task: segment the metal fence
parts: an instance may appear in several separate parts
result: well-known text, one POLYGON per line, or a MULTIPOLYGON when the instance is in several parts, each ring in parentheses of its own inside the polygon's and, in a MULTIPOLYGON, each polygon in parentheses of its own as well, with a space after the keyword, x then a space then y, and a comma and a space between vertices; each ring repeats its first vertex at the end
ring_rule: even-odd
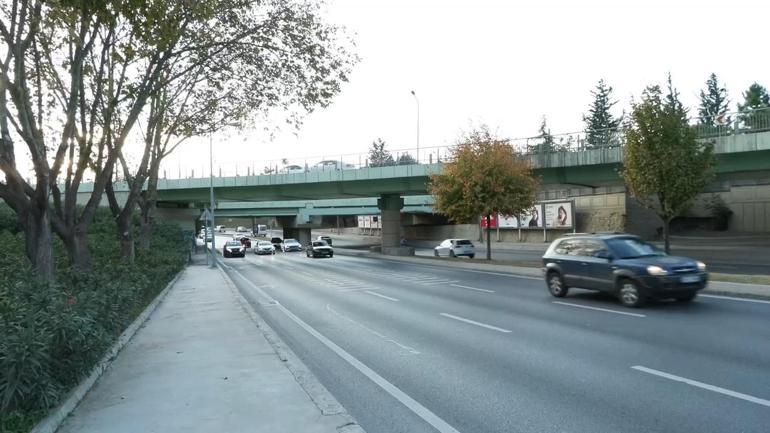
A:
MULTIPOLYGON (((451 158, 453 146, 435 146, 431 147, 413 147, 390 150, 391 159, 383 161, 371 161, 369 152, 342 154, 331 154, 269 160, 244 161, 232 164, 215 166, 213 176, 218 177, 287 174, 334 170, 349 170, 370 167, 419 164, 429 164, 445 162, 451 158)), ((554 134, 548 140, 542 136, 507 139, 517 153, 524 155, 542 155, 556 153, 578 152, 590 149, 610 149, 625 146, 625 134, 622 128, 588 132, 588 131, 554 134)), ((770 131, 770 107, 750 111, 726 113, 722 115, 705 117, 692 117, 689 122, 701 138, 712 138, 736 134, 747 134, 770 131)), ((160 177, 171 179, 209 177, 208 161, 197 166, 162 166, 160 177)))

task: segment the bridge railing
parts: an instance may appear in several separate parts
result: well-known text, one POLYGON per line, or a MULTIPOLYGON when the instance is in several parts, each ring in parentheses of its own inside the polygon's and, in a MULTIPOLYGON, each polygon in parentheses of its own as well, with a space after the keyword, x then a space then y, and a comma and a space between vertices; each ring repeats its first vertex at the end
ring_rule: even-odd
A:
MULTIPOLYGON (((370 167, 442 163, 451 158, 453 146, 434 146, 430 147, 412 147, 389 150, 390 158, 376 158, 372 160, 369 152, 342 154, 324 154, 313 156, 254 161, 247 160, 232 164, 215 166, 213 175, 217 177, 287 174, 334 170, 349 170, 370 167)), ((529 158, 535 166, 574 165, 622 161, 622 148, 625 144, 625 135, 622 128, 615 129, 554 134, 548 137, 538 136, 508 139, 510 143, 519 154, 529 158)), ((703 139, 770 131, 770 107, 743 112, 733 112, 720 115, 690 118, 690 123, 703 139)), ((163 179, 209 177, 208 164, 200 164, 200 171, 193 167, 164 167, 160 174, 163 179)))

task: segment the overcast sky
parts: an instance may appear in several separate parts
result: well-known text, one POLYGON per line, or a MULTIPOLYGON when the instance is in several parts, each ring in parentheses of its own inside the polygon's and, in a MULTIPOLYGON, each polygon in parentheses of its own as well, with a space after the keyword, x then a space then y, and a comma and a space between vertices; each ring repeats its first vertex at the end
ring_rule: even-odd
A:
MULTIPOLYGON (((770 56, 767 52, 770 1, 650 0, 639 1, 551 0, 528 1, 458 0, 328 0, 328 19, 345 26, 356 42, 361 60, 330 107, 312 113, 296 133, 284 132, 271 141, 263 133, 253 132, 215 135, 215 164, 231 168, 238 162, 244 175, 245 165, 270 159, 320 155, 335 158, 342 154, 366 152, 370 143, 380 136, 391 149, 414 148, 416 140, 416 103, 410 91, 415 90, 420 102, 420 148, 450 144, 469 126, 485 123, 504 137, 536 136, 543 114, 553 134, 583 130, 582 116, 591 101, 590 92, 601 77, 614 87, 617 114, 628 108, 632 96, 638 98, 645 85, 664 83, 668 72, 694 115, 699 92, 712 71, 728 88, 732 109, 742 100, 741 94, 753 81, 770 87, 770 56)), ((195 154, 208 156, 207 140, 192 140, 167 162, 169 170, 203 165, 195 154)), ((345 157, 356 164, 357 157, 345 157)))

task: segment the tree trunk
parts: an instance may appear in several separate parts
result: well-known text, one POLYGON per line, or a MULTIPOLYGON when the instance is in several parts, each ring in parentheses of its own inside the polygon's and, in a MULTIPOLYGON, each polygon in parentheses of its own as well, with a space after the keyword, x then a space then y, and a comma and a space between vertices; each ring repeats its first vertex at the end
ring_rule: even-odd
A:
POLYGON ((40 277, 46 281, 53 281, 55 276, 55 263, 53 255, 52 240, 52 235, 49 211, 47 207, 42 209, 36 208, 33 204, 23 217, 20 222, 24 228, 25 236, 25 251, 28 258, 34 267, 40 277))
POLYGON ((670 220, 671 219, 668 218, 664 219, 663 233, 664 239, 664 249, 666 254, 670 254, 670 243, 669 234, 670 224, 670 220))
POLYGON ((83 272, 90 272, 92 267, 92 259, 90 249, 88 248, 87 237, 86 233, 79 227, 75 226, 70 233, 63 237, 64 244, 72 265, 76 269, 83 272))
POLYGON ((133 234, 132 213, 122 213, 116 221, 121 250, 121 258, 125 264, 133 264, 135 259, 134 236, 133 234))
POLYGON ((490 215, 486 215, 486 239, 487 243, 486 250, 487 248, 486 254, 486 258, 487 260, 491 260, 491 217, 490 215))
POLYGON ((148 202, 140 206, 141 210, 139 242, 139 249, 143 251, 148 251, 150 248, 150 244, 153 226, 154 202, 148 202))

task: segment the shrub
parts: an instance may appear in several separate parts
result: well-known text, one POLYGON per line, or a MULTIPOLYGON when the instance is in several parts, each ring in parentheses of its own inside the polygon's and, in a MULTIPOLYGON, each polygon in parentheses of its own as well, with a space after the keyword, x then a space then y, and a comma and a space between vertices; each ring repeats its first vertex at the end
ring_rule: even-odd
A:
POLYGON ((119 245, 111 216, 102 210, 88 235, 95 261, 92 273, 85 274, 66 268, 60 243, 55 244, 59 269, 56 283, 45 283, 36 278, 24 255, 24 240, 21 233, 14 233, 6 226, 0 228, 0 432, 26 432, 76 384, 85 377, 119 335, 184 265, 186 253, 181 231, 177 225, 158 224, 155 229, 151 251, 139 252, 133 265, 123 264, 119 258, 119 245))

